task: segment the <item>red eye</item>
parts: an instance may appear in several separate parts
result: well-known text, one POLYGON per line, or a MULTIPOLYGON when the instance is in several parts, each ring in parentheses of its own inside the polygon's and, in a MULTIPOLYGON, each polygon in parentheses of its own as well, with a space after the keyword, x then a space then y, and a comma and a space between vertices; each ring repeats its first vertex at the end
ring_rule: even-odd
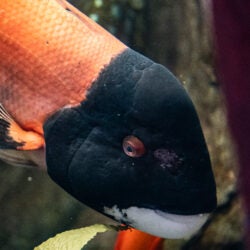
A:
POLYGON ((146 152, 144 144, 136 137, 131 135, 124 138, 123 143, 123 149, 126 155, 130 156, 131 157, 140 157, 146 152))

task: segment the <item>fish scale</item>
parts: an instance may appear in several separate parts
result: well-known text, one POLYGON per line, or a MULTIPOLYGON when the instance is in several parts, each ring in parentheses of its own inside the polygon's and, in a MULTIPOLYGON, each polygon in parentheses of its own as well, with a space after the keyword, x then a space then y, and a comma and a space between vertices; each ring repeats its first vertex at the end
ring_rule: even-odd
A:
POLYGON ((11 0, 6 2, 0 1, 0 58, 5 58, 9 60, 1 60, 0 65, 0 79, 7 78, 0 82, 0 100, 9 113, 17 120, 24 129, 31 129, 41 133, 42 129, 42 125, 47 116, 56 110, 68 104, 75 105, 84 99, 86 91, 98 76, 102 68, 109 63, 112 58, 127 47, 103 29, 94 26, 91 20, 87 19, 82 15, 85 23, 69 11, 65 11, 64 7, 55 1, 39 0, 34 1, 28 0, 11 0), (11 89, 12 95, 7 98, 3 94, 2 88, 7 88, 11 89), (11 76, 5 76, 7 71, 12 71, 11 76), (50 100, 53 95, 53 103, 46 100, 50 100), (32 104, 32 110, 29 108, 32 104))

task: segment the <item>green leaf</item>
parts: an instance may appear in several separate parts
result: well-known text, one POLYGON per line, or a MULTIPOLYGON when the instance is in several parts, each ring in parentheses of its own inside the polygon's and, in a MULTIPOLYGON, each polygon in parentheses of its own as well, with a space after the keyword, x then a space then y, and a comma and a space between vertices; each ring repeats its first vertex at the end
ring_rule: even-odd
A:
POLYGON ((81 250, 88 242, 89 241, 95 237, 97 233, 103 233, 113 229, 109 226, 108 226, 101 224, 96 224, 94 225, 78 229, 70 230, 56 235, 55 237, 51 238, 44 242, 40 245, 34 248, 34 250, 81 250))

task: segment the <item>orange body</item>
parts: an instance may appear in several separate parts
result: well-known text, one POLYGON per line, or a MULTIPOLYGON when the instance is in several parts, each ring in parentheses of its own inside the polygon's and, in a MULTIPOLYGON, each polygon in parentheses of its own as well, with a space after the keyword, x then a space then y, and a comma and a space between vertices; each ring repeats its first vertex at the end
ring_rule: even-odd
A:
POLYGON ((66 1, 46 0, 9 0, 7 1, 0 1, 0 101, 6 109, 19 125, 26 130, 33 130, 42 135, 42 125, 47 116, 57 110, 67 105, 76 105, 84 99, 87 90, 98 76, 103 67, 109 63, 113 57, 122 52, 127 47, 90 19, 72 7, 66 1), (72 10, 68 12, 65 8, 72 10))

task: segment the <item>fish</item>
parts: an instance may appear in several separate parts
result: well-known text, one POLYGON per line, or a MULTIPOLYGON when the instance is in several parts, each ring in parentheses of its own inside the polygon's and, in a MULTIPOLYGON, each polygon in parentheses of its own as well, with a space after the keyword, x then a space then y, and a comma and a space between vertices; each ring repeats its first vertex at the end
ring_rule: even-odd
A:
POLYGON ((217 205, 216 187, 208 150, 196 110, 188 94, 178 79, 165 67, 131 49, 74 7, 64 0, 10 0, 0 2, 0 158, 8 163, 19 166, 32 166, 46 170, 53 181, 78 200, 99 212, 125 225, 162 238, 183 238, 192 236, 205 222, 217 205))

